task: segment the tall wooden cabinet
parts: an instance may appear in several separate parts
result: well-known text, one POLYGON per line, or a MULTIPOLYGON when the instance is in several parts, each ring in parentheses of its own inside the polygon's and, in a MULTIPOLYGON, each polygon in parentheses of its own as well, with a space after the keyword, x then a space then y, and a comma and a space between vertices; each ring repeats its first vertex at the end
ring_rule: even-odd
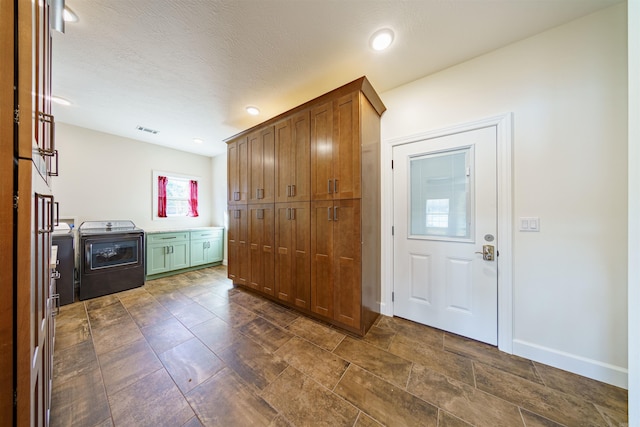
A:
POLYGON ((47 1, 16 0, 3 2, 0 20, 0 54, 3 70, 0 79, 0 104, 2 108, 0 120, 0 225, 5 234, 0 244, 0 346, 0 417, 2 425, 45 426, 49 424, 53 370, 56 294, 52 255, 52 238, 55 204, 51 189, 51 177, 57 175, 57 168, 53 168, 57 154, 54 144, 54 119, 51 108, 51 87, 52 41, 50 20, 53 6, 47 1))
POLYGON ((228 139, 229 210, 228 257, 229 277, 235 284, 244 286, 307 314, 359 334, 365 334, 379 313, 380 289, 380 116, 386 109, 366 78, 363 77, 228 139))

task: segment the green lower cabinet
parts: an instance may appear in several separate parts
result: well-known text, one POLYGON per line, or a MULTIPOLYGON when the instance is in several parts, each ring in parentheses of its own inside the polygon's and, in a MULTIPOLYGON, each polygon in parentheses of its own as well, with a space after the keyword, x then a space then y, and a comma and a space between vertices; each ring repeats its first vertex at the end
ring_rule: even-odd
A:
POLYGON ((171 233, 157 233, 147 234, 147 241, 146 272, 147 276, 155 275, 189 267, 190 257, 189 232, 171 233))
POLYGON ((223 227, 216 228, 203 228, 195 230, 188 230, 181 232, 155 233, 148 233, 146 239, 146 273, 147 277, 155 276, 160 277, 176 273, 189 268, 194 269, 198 267, 223 261, 223 227))
POLYGON ((191 231, 191 245, 190 249, 191 263, 191 267, 195 266, 209 264, 222 261, 222 241, 223 229, 212 229, 210 230, 205 230, 191 231))

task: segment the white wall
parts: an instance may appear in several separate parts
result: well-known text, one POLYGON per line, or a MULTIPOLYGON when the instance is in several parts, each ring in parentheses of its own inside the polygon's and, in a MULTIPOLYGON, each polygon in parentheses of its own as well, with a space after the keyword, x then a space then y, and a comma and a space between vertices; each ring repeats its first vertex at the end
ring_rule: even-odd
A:
POLYGON ((228 229, 227 198, 227 154, 222 154, 212 158, 211 161, 213 192, 212 207, 212 221, 213 225, 225 227, 224 252, 223 264, 227 266, 227 247, 226 230, 228 229))
POLYGON ((53 179, 53 189, 56 201, 60 203, 60 217, 76 217, 79 223, 89 220, 131 220, 138 226, 146 230, 160 230, 183 227, 212 226, 212 208, 211 158, 188 153, 57 122, 56 127, 56 147, 59 151, 59 177, 53 179), (199 217, 193 218, 152 220, 152 170, 158 170, 199 177, 199 217))
MULTIPOLYGON (((533 216, 540 217, 540 233, 514 232, 513 251, 514 262, 513 349, 516 354, 618 385, 627 386, 627 90, 626 7, 623 3, 382 94, 381 98, 389 110, 382 117, 382 142, 512 111, 514 119, 513 172, 513 218, 533 216)), ((384 281, 385 307, 390 306, 390 282, 384 281)), ((383 163, 391 156, 390 144, 383 142, 383 163)), ((388 206, 392 202, 386 190, 382 200, 388 206)), ((392 188, 387 179, 382 188, 392 188)))

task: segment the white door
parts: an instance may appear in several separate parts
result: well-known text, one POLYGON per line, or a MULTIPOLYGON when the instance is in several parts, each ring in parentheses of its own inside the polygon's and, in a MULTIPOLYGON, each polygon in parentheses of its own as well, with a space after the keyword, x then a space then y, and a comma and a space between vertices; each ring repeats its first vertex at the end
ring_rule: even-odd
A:
POLYGON ((394 315, 497 346, 497 258, 498 252, 496 159, 497 133, 495 125, 483 128, 439 137, 393 147, 394 249, 394 315), (483 254, 483 245, 488 250, 494 249, 493 260, 487 260, 483 254))

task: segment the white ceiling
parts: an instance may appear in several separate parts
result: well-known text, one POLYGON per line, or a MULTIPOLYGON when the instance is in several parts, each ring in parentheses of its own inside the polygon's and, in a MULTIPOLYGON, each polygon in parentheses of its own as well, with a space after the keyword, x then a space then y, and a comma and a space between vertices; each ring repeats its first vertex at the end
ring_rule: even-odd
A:
POLYGON ((66 0, 66 4, 79 16, 79 22, 66 24, 66 34, 53 34, 53 93, 74 103, 68 107, 54 106, 56 121, 214 157, 226 150, 223 139, 366 74, 378 94, 621 1, 619 0, 203 0, 66 0), (369 35, 384 26, 395 30, 395 42, 386 52, 375 52, 368 47, 369 35), (262 111, 256 118, 244 112, 247 105, 257 105, 262 111), (136 130, 137 126, 158 130, 159 134, 153 135, 136 130), (204 144, 194 144, 193 137, 204 138, 204 144))

